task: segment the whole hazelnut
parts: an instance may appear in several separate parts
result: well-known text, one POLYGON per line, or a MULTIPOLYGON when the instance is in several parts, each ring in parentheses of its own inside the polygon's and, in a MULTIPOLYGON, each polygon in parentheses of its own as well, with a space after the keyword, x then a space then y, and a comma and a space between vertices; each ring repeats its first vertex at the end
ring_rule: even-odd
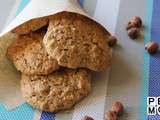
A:
POLYGON ((134 17, 129 21, 127 25, 126 30, 128 30, 134 27, 139 28, 143 27, 142 26, 142 21, 140 17, 136 16, 134 17))
POLYGON ((104 120, 117 120, 117 116, 115 112, 113 111, 107 111, 105 114, 104 118, 106 119, 104 120))
POLYGON ((117 101, 115 102, 114 102, 111 108, 111 110, 115 112, 118 116, 123 114, 124 110, 124 107, 122 103, 118 101, 117 101))
POLYGON ((140 27, 138 28, 142 27, 142 20, 139 16, 135 16, 132 20, 136 22, 138 27, 140 27))
POLYGON ((84 116, 81 120, 95 120, 93 118, 88 116, 84 116))
POLYGON ((145 45, 145 49, 151 54, 153 54, 157 52, 159 48, 159 44, 155 42, 149 42, 149 43, 145 45))
POLYGON ((140 28, 137 26, 140 26, 136 24, 138 23, 134 21, 129 21, 127 25, 126 30, 128 30, 132 28, 140 28))
POLYGON ((140 29, 138 28, 132 28, 127 31, 128 32, 128 36, 132 39, 137 39, 138 38, 140 33, 140 29))
POLYGON ((117 39, 115 36, 111 36, 110 35, 108 44, 111 48, 112 47, 116 45, 118 40, 117 39))

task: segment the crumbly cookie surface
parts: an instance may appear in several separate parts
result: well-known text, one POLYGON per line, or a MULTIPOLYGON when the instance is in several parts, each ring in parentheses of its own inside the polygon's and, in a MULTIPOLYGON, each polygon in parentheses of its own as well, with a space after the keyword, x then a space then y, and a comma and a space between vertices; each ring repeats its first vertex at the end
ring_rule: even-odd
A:
POLYGON ((9 47, 7 52, 7 56, 12 60, 17 69, 18 70, 26 74, 31 75, 45 75, 50 73, 60 68, 57 61, 48 55, 48 54, 45 49, 43 45, 42 39, 43 39, 45 33, 43 32, 36 32, 28 35, 19 36, 9 47))
POLYGON ((20 35, 27 34, 37 30, 47 25, 48 25, 48 18, 46 17, 42 17, 44 18, 38 18, 30 20, 26 22, 12 30, 12 32, 17 34, 20 35))
POLYGON ((70 109, 72 107, 79 101, 90 93, 91 88, 90 77, 90 73, 87 71, 83 69, 73 70, 65 69, 61 70, 63 69, 60 70, 45 76, 29 76, 22 74, 21 85, 22 94, 24 98, 29 104, 38 109, 43 111, 52 112, 56 112, 62 110, 70 109))
POLYGON ((58 14, 51 17, 49 24, 48 32, 46 34, 43 40, 45 48, 50 56, 57 60, 59 65, 70 68, 87 68, 96 71, 101 71, 107 69, 111 62, 111 50, 107 44, 108 42, 108 38, 110 35, 103 27, 96 22, 85 16, 74 13, 67 12, 63 12, 58 14))

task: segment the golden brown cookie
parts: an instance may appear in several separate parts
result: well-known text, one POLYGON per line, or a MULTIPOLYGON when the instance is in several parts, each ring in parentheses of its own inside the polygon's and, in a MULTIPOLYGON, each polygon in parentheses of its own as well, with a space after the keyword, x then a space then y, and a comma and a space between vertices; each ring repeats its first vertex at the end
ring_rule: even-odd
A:
POLYGON ((70 109, 72 107, 79 101, 83 98, 87 96, 90 92, 91 90, 90 75, 89 71, 82 69, 76 70, 66 69, 62 69, 60 70, 45 76, 29 76, 22 74, 21 84, 21 88, 22 94, 25 100, 33 107, 43 111, 52 112, 56 112, 62 110, 70 109))
POLYGON ((96 71, 101 71, 107 69, 111 62, 111 47, 110 49, 107 43, 108 43, 110 34, 101 25, 87 17, 76 13, 66 12, 61 12, 51 17, 49 24, 48 32, 46 34, 43 40, 45 48, 50 56, 57 60, 59 65, 70 68, 87 68, 96 71))
POLYGON ((7 52, 7 56, 12 60, 18 70, 26 74, 31 75, 45 75, 50 73, 60 68, 56 60, 50 57, 46 51, 43 46, 43 44, 42 40, 45 33, 40 32, 36 32, 28 35, 20 36, 10 45, 7 52))
POLYGON ((48 18, 46 17, 41 17, 43 18, 38 18, 30 20, 26 22, 12 30, 12 32, 20 35, 27 34, 37 30, 47 25, 48 25, 48 18))

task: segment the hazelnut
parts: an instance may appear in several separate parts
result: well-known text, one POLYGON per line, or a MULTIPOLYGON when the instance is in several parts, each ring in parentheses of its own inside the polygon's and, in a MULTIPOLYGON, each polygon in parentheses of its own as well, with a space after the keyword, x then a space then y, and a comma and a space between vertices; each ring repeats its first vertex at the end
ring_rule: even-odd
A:
POLYGON ((109 39, 108 45, 111 47, 115 46, 117 43, 117 38, 114 36, 110 36, 109 39))
POLYGON ((136 16, 130 20, 127 25, 126 30, 128 30, 134 27, 139 28, 143 27, 142 26, 142 21, 140 17, 136 16))
POLYGON ((115 112, 113 111, 108 111, 106 112, 104 118, 105 116, 105 120, 117 120, 117 116, 115 112))
POLYGON ((139 16, 135 16, 132 20, 136 22, 138 27, 140 27, 138 28, 142 27, 142 20, 139 16))
POLYGON ((132 28, 139 28, 137 24, 137 22, 133 21, 129 21, 131 22, 128 22, 126 29, 127 30, 131 29, 132 28))
POLYGON ((137 39, 140 33, 140 29, 138 28, 132 28, 127 31, 128 32, 128 36, 132 39, 137 39))
POLYGON ((114 102, 111 108, 112 112, 113 111, 118 115, 122 115, 124 111, 124 107, 122 103, 118 101, 117 101, 115 102, 114 102))
POLYGON ((81 120, 95 120, 93 118, 88 116, 84 116, 81 120))
POLYGON ((157 52, 159 48, 159 44, 155 42, 148 42, 150 43, 146 44, 145 49, 151 54, 153 54, 157 52))

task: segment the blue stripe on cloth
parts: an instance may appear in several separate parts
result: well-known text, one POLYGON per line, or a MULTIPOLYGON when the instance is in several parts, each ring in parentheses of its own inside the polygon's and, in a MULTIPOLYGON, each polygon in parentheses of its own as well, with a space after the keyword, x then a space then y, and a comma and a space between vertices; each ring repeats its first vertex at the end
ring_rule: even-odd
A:
MULTIPOLYGON (((160 96, 160 52, 158 52, 158 53, 150 57, 150 65, 149 82, 149 96, 156 96, 154 97, 160 96)), ((159 42, 160 44, 160 0, 154 0, 153 5, 152 21, 151 34, 151 40, 156 41, 154 42, 159 42)), ((158 115, 154 116, 148 116, 148 120, 160 120, 160 116, 158 115)))
MULTIPOLYGON (((150 64, 150 72, 149 77, 150 75, 149 82, 149 96, 156 96, 154 97, 160 96, 160 52, 156 54, 152 56, 151 55, 150 64)), ((154 0, 153 12, 152 21, 151 36, 151 40, 155 41, 156 42, 160 42, 160 0, 154 0)))
MULTIPOLYGON (((143 75, 143 79, 141 83, 141 105, 140 116, 140 120, 146 120, 147 118, 147 110, 146 112, 147 105, 146 103, 148 94, 149 78, 149 69, 150 55, 146 52, 145 51, 144 56, 143 75)), ((145 1, 147 2, 146 7, 147 8, 146 11, 147 9, 146 13, 145 24, 146 26, 145 27, 144 40, 145 44, 149 42, 151 37, 151 24, 152 16, 153 6, 153 2, 154 1, 150 0, 145 1)))
POLYGON ((24 104, 20 106, 15 109, 14 109, 11 111, 7 111, 3 105, 1 103, 0 106, 0 120, 33 120, 34 113, 34 109, 30 106, 28 104, 24 104))
POLYGON ((42 112, 40 120, 55 120, 55 113, 46 112, 42 112))

